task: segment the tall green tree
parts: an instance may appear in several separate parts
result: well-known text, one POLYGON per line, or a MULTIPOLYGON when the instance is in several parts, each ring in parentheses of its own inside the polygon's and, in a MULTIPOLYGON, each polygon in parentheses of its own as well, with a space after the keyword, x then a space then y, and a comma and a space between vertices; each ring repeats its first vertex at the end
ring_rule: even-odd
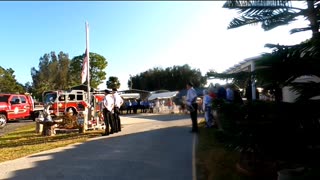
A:
MULTIPOLYGON (((89 53, 90 63, 90 70, 89 68, 90 76, 90 85, 92 88, 96 88, 106 79, 106 75, 105 68, 107 67, 108 63, 105 57, 96 53, 91 52, 89 53)), ((71 61, 70 64, 70 82, 72 86, 78 85, 81 84, 81 75, 84 57, 85 57, 85 54, 74 57, 71 61)))
POLYGON ((117 78, 119 77, 112 76, 111 75, 106 83, 106 87, 110 89, 119 89, 121 84, 120 83, 119 79, 117 78))
POLYGON ((43 92, 49 90, 62 89, 66 89, 70 88, 69 81, 68 73, 69 69, 69 58, 68 54, 61 52, 57 56, 55 52, 54 51, 45 54, 40 58, 39 62, 38 69, 34 67, 31 68, 31 74, 33 82, 32 84, 34 92, 34 95, 38 98, 40 98, 43 92))
POLYGON ((0 87, 0 92, 11 93, 24 93, 25 91, 23 85, 19 84, 15 78, 14 71, 12 68, 6 69, 0 66, 0 82, 1 86, 0 87))
POLYGON ((190 81, 194 83, 195 87, 201 87, 207 84, 207 78, 200 73, 202 72, 198 69, 192 69, 188 64, 184 64, 186 65, 169 67, 165 69, 157 67, 153 68, 134 76, 127 81, 129 86, 132 78, 132 88, 137 89, 147 90, 149 91, 160 90, 164 89, 173 91, 174 90, 178 90, 185 89, 186 83, 190 81))

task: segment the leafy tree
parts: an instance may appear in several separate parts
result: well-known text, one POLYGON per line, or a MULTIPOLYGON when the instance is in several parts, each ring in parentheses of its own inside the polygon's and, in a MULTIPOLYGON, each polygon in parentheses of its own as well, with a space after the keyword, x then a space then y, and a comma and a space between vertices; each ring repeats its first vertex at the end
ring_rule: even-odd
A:
MULTIPOLYGON (((93 88, 97 88, 106 78, 106 73, 104 70, 107 66, 107 60, 103 56, 96 53, 89 52, 90 64, 90 70, 89 68, 90 76, 90 86, 93 88)), ((83 63, 83 59, 84 61, 85 54, 74 57, 71 61, 70 64, 70 82, 72 86, 79 85, 81 82, 81 74, 83 63)))
POLYGON ((16 80, 15 78, 14 71, 12 68, 6 69, 0 66, 0 82, 1 86, 0 88, 0 92, 11 93, 24 93, 25 91, 23 85, 19 84, 16 80))
POLYGON ((51 53, 47 53, 42 56, 39 61, 38 70, 34 67, 31 68, 31 74, 33 82, 33 86, 34 94, 37 98, 40 98, 43 92, 48 90, 59 89, 67 89, 70 87, 69 84, 68 72, 69 70, 69 59, 68 54, 61 52, 57 56, 55 52, 53 50, 51 53))
MULTIPOLYGON (((42 56, 39 61, 38 70, 34 67, 31 68, 32 84, 32 92, 36 98, 41 98, 43 92, 49 90, 58 90, 56 89, 66 90, 81 83, 80 76, 81 76, 82 66, 84 55, 77 56, 70 60, 68 54, 61 52, 57 55, 53 50, 51 53, 47 53, 42 56)), ((107 65, 106 59, 102 56, 98 54, 94 53, 90 53, 90 71, 91 87, 96 88, 105 78, 106 73, 103 71, 107 65)))
POLYGON ((115 89, 113 88, 118 89, 119 89, 120 85, 121 85, 119 80, 118 77, 110 76, 108 81, 106 83, 107 88, 111 89, 115 89))
MULTIPOLYGON (((137 75, 132 77, 132 88, 146 90, 151 91, 164 89, 173 91, 174 90, 179 90, 185 88, 187 82, 192 81, 196 87, 200 87, 204 86, 207 82, 207 78, 201 75, 201 71, 198 69, 193 69, 188 65, 186 64, 182 66, 175 66, 164 69, 157 67, 148 70, 137 75)), ((129 88, 130 86, 130 78, 128 81, 129 88)))

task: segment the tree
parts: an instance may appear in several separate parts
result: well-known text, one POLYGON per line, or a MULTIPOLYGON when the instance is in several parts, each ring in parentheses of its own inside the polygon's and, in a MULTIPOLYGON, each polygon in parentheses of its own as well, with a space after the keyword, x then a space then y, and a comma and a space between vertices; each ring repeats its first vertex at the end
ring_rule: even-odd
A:
POLYGON ((194 83, 195 87, 200 87, 204 86, 207 82, 207 78, 201 75, 201 71, 198 69, 193 69, 188 65, 186 64, 182 66, 175 66, 164 69, 157 67, 148 70, 137 75, 132 77, 128 81, 128 85, 130 85, 132 79, 132 88, 146 90, 150 91, 159 90, 163 89, 172 91, 175 90, 185 89, 186 83, 190 81, 194 83))
POLYGON ((303 27, 295 28, 290 31, 292 33, 300 32, 310 30, 312 31, 313 37, 319 36, 319 11, 320 7, 319 0, 305 0, 308 8, 304 9, 297 7, 293 7, 290 0, 272 0, 268 1, 254 0, 228 0, 223 7, 226 8, 239 10, 239 17, 233 19, 229 24, 228 29, 236 28, 247 25, 252 24, 256 24, 261 23, 262 28, 267 31, 282 25, 286 25, 298 19, 298 17, 305 17, 311 24, 307 27, 303 27))
MULTIPOLYGON (((93 88, 97 88, 106 78, 106 72, 104 71, 107 66, 107 61, 103 56, 96 53, 89 52, 90 64, 90 70, 89 68, 90 76, 90 86, 93 88)), ((70 64, 70 82, 72 86, 79 85, 81 82, 81 74, 83 63, 83 59, 84 61, 85 54, 74 57, 71 61, 70 64)))
MULTIPOLYGON (((293 90, 301 92, 305 91, 310 87, 306 84, 300 84, 294 83, 295 79, 303 75, 314 75, 320 77, 316 69, 319 67, 320 44, 319 41, 319 28, 320 18, 319 14, 320 6, 320 1, 305 1, 307 5, 306 9, 295 7, 292 6, 291 1, 285 0, 262 1, 256 0, 230 0, 225 3, 223 7, 226 8, 239 10, 239 17, 233 19, 229 24, 228 29, 236 28, 251 24, 256 24, 261 23, 262 28, 267 31, 282 25, 285 25, 298 19, 299 16, 305 17, 311 24, 307 27, 302 27, 291 29, 290 33, 295 33, 310 30, 312 31, 312 38, 297 45, 289 46, 269 44, 266 44, 266 47, 274 48, 273 52, 263 55, 257 65, 263 66, 264 68, 256 70, 253 74, 261 85, 262 85, 266 88, 275 89, 279 89, 287 85, 291 86, 293 90)), ((217 73, 210 73, 216 76, 225 76, 223 75, 217 75, 217 73)), ((309 96, 304 96, 304 100, 308 100, 309 96)), ((320 87, 320 82, 313 85, 315 85, 320 87)))
POLYGON ((25 91, 23 85, 19 84, 16 80, 15 78, 14 71, 12 68, 6 69, 0 66, 0 82, 1 86, 0 88, 0 92, 11 93, 24 93, 25 91))
POLYGON ((39 61, 38 70, 34 67, 31 68, 31 74, 33 82, 32 84, 33 86, 34 94, 36 98, 40 98, 43 92, 48 90, 61 89, 66 89, 70 88, 69 79, 69 64, 70 60, 69 59, 68 54, 61 52, 57 56, 55 52, 53 50, 51 53, 47 53, 42 56, 39 61))
POLYGON ((110 76, 108 81, 106 83, 107 88, 112 89, 119 89, 120 85, 121 85, 119 81, 118 77, 110 76))

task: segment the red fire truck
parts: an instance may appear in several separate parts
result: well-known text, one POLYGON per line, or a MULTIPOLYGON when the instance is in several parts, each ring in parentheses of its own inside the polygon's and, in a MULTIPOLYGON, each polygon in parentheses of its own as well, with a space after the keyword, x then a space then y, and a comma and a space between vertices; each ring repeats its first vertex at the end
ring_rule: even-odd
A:
POLYGON ((86 108, 90 114, 88 121, 88 129, 91 129, 102 124, 103 124, 102 106, 102 102, 104 98, 104 93, 100 92, 91 92, 91 105, 89 109, 88 100, 88 93, 83 90, 71 90, 67 91, 63 90, 57 90, 53 91, 47 91, 43 93, 43 104, 52 103, 51 109, 49 109, 52 116, 62 116, 66 113, 72 112, 75 116, 80 112, 84 112, 86 108))
POLYGON ((55 90, 53 91, 47 91, 43 93, 43 104, 52 103, 50 110, 51 115, 56 116, 62 116, 67 112, 71 112, 71 110, 73 114, 78 114, 78 112, 86 110, 84 109, 89 106, 88 101, 88 93, 82 90, 67 90, 69 91, 63 90, 55 90))

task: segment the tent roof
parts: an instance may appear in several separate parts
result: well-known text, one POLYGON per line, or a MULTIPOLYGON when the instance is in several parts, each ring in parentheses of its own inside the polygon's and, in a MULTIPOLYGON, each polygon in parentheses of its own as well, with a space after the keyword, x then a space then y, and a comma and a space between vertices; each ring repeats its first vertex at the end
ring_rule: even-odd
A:
POLYGON ((172 92, 167 92, 157 93, 151 94, 148 98, 148 100, 161 99, 166 99, 171 98, 177 95, 178 91, 174 91, 172 92))
POLYGON ((119 95, 124 99, 139 99, 140 98, 140 94, 138 93, 123 93, 119 95))

